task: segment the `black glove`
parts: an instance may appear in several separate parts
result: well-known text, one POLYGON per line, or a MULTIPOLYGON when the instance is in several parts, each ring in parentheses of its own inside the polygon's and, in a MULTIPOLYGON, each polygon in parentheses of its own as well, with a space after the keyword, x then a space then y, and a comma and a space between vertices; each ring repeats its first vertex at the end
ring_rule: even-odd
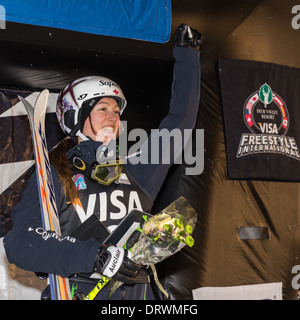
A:
POLYGON ((186 24, 182 24, 176 29, 175 33, 174 42, 175 46, 184 47, 191 47, 195 49, 199 50, 202 38, 202 34, 197 31, 198 30, 193 29, 187 25, 186 24))
POLYGON ((128 284, 132 284, 137 282, 136 278, 140 270, 140 267, 128 258, 128 250, 124 250, 123 248, 119 248, 111 245, 102 245, 99 249, 97 253, 94 265, 94 271, 113 279, 128 284))

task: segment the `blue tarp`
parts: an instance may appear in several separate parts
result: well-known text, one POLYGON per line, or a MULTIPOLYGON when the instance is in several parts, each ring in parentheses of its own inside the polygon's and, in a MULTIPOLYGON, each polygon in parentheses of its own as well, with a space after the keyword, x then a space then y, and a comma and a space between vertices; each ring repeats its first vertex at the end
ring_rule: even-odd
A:
POLYGON ((94 34, 142 40, 161 43, 167 42, 170 38, 171 26, 171 0, 26 0, 2 0, 1 4, 5 9, 7 21, 26 24, 64 29, 94 34))

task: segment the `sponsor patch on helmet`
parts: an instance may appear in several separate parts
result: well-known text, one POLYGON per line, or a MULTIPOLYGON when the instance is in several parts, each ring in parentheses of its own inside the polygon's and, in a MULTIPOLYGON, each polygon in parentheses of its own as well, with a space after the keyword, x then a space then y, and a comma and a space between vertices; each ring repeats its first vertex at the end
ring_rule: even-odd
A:
POLYGON ((99 83, 100 86, 104 86, 115 87, 119 87, 117 88, 121 87, 116 83, 111 81, 100 80, 99 83))
POLYGON ((89 94, 82 94, 76 99, 81 100, 83 100, 85 98, 87 98, 85 97, 89 94))

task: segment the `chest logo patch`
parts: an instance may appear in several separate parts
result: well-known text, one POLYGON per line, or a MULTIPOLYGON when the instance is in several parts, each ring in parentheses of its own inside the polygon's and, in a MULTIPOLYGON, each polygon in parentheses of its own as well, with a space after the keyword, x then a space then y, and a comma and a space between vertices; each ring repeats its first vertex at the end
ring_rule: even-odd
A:
POLYGON ((84 176, 81 174, 76 174, 73 178, 73 180, 75 184, 77 190, 85 190, 87 187, 86 182, 85 184, 84 176))

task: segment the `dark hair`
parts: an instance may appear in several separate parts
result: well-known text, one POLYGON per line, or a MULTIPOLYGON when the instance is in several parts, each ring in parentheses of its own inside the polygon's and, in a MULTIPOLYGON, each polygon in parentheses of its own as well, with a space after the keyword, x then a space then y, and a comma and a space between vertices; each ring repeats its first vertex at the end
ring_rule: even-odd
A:
POLYGON ((67 201, 72 202, 78 196, 76 187, 74 182, 72 178, 74 174, 72 169, 72 165, 68 161, 66 156, 66 152, 71 148, 76 145, 75 141, 71 138, 67 137, 58 144, 49 154, 49 159, 51 163, 55 168, 60 178, 62 185, 63 191, 66 197, 67 201))

